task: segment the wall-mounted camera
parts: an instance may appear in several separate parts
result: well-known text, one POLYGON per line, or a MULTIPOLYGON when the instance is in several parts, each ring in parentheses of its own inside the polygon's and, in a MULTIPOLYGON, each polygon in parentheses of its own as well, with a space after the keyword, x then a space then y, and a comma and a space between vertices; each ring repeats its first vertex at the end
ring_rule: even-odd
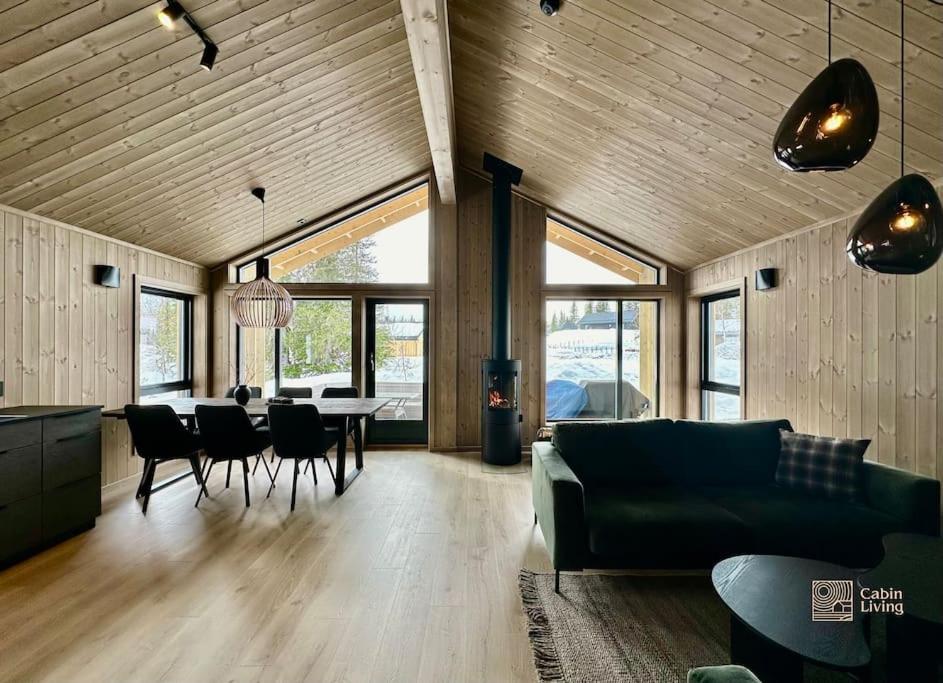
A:
POLYGON ((540 8, 543 14, 547 16, 553 16, 557 14, 560 4, 560 0, 540 0, 540 8))

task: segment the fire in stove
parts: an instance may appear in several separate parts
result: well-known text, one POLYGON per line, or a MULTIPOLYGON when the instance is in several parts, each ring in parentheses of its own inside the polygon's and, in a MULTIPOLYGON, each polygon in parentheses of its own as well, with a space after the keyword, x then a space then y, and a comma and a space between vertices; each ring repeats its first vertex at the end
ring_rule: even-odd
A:
POLYGON ((496 389, 489 389, 489 408, 496 409, 507 409, 511 408, 510 400, 502 395, 502 393, 496 389))

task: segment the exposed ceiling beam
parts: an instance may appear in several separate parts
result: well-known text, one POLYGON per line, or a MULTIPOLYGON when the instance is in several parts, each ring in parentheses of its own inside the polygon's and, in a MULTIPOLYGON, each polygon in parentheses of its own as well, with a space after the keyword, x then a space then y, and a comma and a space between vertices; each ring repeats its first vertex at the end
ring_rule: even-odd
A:
POLYGON ((456 141, 449 34, 446 0, 401 0, 405 26, 435 173, 441 200, 446 204, 456 203, 455 181, 456 157, 456 141))

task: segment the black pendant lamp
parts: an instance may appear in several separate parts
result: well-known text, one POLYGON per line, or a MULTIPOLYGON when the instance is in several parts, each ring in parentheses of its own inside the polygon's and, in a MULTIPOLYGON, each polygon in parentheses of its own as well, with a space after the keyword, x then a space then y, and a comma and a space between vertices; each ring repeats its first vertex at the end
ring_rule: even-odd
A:
POLYGON ((857 220, 849 236, 846 249, 851 260, 862 268, 888 274, 919 274, 934 265, 943 251, 943 208, 938 195, 930 182, 920 174, 905 174, 904 159, 904 106, 905 102, 904 83, 904 4, 901 0, 901 49, 900 53, 901 91, 900 177, 892 183, 874 199, 857 220))
POLYGON ((863 159, 871 149, 878 130, 879 106, 876 89, 870 75, 861 63, 849 57, 831 62, 831 0, 828 2, 828 66, 804 89, 783 118, 775 134, 773 147, 774 155, 779 164, 791 171, 833 171, 851 168, 863 159))

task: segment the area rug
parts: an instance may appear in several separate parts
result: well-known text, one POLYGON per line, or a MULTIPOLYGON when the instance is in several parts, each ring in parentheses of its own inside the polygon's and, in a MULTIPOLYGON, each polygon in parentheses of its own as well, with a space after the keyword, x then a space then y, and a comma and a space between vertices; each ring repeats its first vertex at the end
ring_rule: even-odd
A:
POLYGON ((728 663, 729 615, 706 576, 639 576, 565 575, 561 577, 561 594, 554 593, 554 575, 525 571, 520 572, 520 588, 538 675, 541 681, 620 683, 655 683, 684 681, 690 667, 728 663))

